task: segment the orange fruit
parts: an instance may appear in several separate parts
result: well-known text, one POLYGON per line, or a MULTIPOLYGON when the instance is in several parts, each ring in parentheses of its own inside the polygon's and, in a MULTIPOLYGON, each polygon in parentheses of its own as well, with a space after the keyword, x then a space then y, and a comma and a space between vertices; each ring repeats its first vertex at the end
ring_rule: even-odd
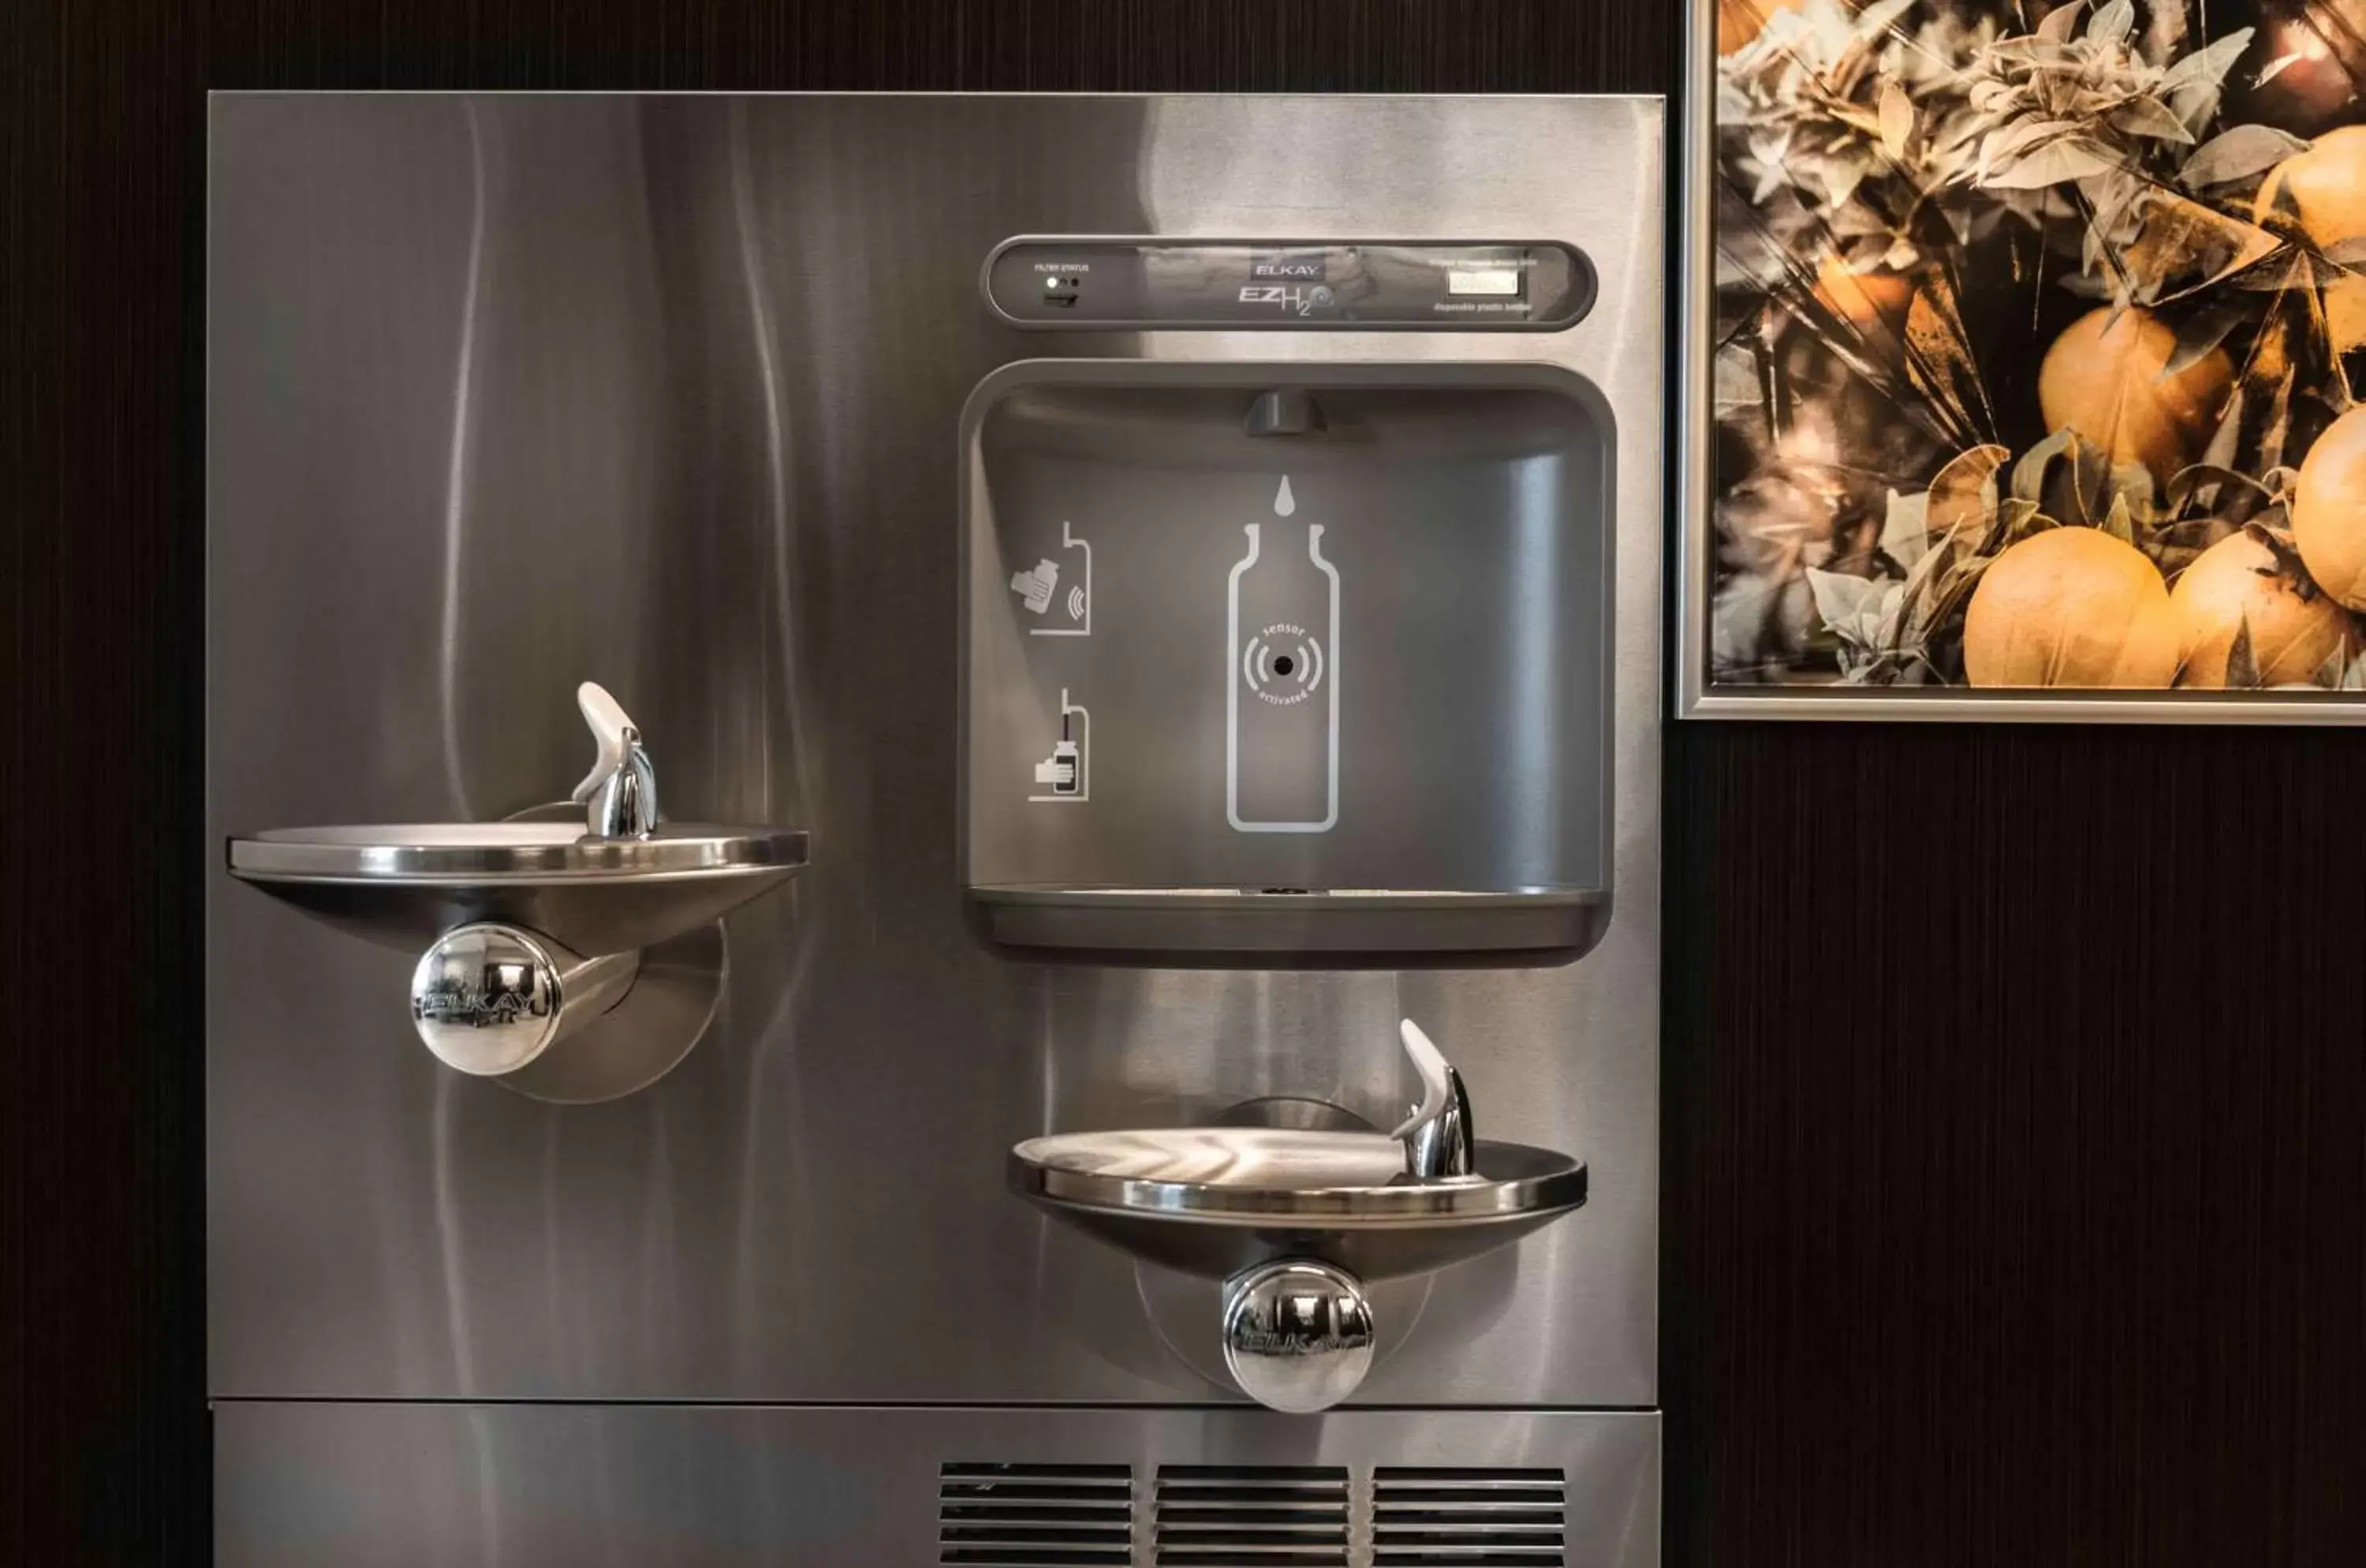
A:
MULTIPOLYGON (((2319 248, 2366 235, 2366 125, 2348 125, 2330 130, 2276 167, 2262 184, 2254 203, 2254 219, 2263 221, 2281 196, 2288 193, 2304 231, 2319 248)), ((2336 279, 2323 292, 2329 334, 2339 351, 2366 342, 2366 276, 2336 279)))
POLYGON ((1733 53, 1755 39, 1768 19, 1778 11, 1800 9, 1805 0, 1718 0, 1718 51, 1720 56, 1733 53))
POLYGON ((2092 527, 2060 525, 2010 546, 1983 573, 1967 609, 1964 630, 1965 668, 1971 684, 1989 687, 2165 687, 2176 671, 2179 655, 2178 626, 2160 572, 2145 555, 2119 539, 2092 527))
POLYGON ((2348 125, 2323 133, 2305 150, 2280 163, 2262 184, 2254 203, 2255 217, 2263 217, 2276 203, 2277 197, 2288 191, 2304 231, 2320 245, 2366 233, 2366 125, 2348 125))
POLYGON ((2262 686, 2307 682, 2337 649, 2347 655, 2356 637, 2349 616, 2325 592, 2304 592, 2304 583, 2281 568, 2274 551, 2248 533, 2237 532, 2210 547, 2178 576, 2169 600, 2178 617, 2183 666, 2180 685, 2213 689, 2225 686, 2230 652, 2240 628, 2248 624, 2255 668, 2262 686))
POLYGON ((2290 513, 2293 540, 2311 577, 2333 598, 2351 610, 2366 610, 2366 407, 2343 413, 2315 440, 2299 469, 2290 513))
POLYGON ((2175 348, 2175 332, 2142 308, 2128 307, 2114 319, 2109 308, 2095 310, 2064 330, 2048 350, 2040 367, 2038 390, 2041 411, 2049 431, 2068 427, 2110 453, 2112 462, 2141 462, 2162 482, 2201 455, 2216 425, 2235 375, 2225 350, 2216 349, 2174 376, 2162 375, 2175 348))

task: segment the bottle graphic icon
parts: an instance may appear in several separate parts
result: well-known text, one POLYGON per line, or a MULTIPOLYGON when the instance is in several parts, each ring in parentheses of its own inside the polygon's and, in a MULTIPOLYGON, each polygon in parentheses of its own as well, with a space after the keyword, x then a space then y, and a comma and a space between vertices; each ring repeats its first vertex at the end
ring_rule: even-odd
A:
POLYGON ((1053 756, 1035 766, 1034 776, 1038 784, 1049 784, 1053 794, 1060 795, 1074 795, 1080 792, 1080 767, 1078 748, 1074 741, 1064 737, 1055 746, 1053 756))
MULTIPOLYGON (((1318 833, 1331 830, 1338 818, 1339 575, 1323 552, 1324 525, 1310 524, 1302 532, 1278 523, 1268 542, 1266 524, 1244 526, 1248 549, 1228 576, 1227 649, 1227 818, 1235 831, 1318 833)), ((1277 518, 1289 519, 1297 508, 1286 476, 1273 503, 1277 518)))

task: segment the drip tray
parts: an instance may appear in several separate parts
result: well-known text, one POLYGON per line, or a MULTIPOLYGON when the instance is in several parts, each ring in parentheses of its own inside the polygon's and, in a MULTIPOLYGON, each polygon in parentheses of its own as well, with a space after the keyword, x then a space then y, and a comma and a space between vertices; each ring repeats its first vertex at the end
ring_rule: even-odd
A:
POLYGON ((1020 947, 1218 956, 1235 953, 1285 961, 1293 953, 1327 964, 1350 957, 1388 968, 1433 962, 1551 962, 1579 955, 1597 942, 1610 919, 1610 896, 1593 889, 1467 892, 1425 889, 1171 888, 974 886, 969 896, 984 908, 988 932, 997 942, 1020 947))

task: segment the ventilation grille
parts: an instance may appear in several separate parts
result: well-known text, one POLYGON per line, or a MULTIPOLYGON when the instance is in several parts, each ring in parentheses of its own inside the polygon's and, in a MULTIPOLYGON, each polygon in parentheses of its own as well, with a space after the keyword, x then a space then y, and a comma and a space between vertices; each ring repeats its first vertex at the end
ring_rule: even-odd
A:
POLYGON ((945 1462, 940 1472, 940 1564, 1002 1565, 1006 1568, 1063 1568, 1066 1565, 1126 1564, 1131 1562, 1132 1471, 1129 1465, 1044 1465, 945 1462))
POLYGON ((1343 1568, 1347 1562, 1349 1483, 1345 1467, 1162 1466, 1157 1473, 1155 1506, 1155 1562, 1158 1568, 1343 1568))
POLYGON ((1372 1534, 1374 1568, 1472 1568, 1476 1565, 1563 1563, 1565 1480, 1560 1470, 1532 1470, 1381 1467, 1373 1474, 1372 1534))

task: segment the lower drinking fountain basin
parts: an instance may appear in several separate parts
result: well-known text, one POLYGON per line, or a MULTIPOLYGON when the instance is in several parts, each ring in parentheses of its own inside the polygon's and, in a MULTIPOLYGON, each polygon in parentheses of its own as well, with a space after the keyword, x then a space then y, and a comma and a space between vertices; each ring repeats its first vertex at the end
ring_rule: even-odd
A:
POLYGON ((1271 1258, 1312 1257, 1337 1265, 1369 1280, 1434 1271, 1505 1245, 1584 1203, 1586 1166, 1570 1156, 1522 1145, 1481 1141, 1474 1145, 1471 1175, 1422 1179, 1406 1176, 1403 1144, 1387 1134, 1250 1127, 1208 1127, 1063 1134, 1032 1138, 1014 1147, 1008 1169, 1012 1189, 1049 1213, 1139 1258, 1197 1275, 1221 1279, 1271 1258))
POLYGON ((1409 1119, 1387 1134, 1330 1101, 1272 1096, 1238 1103, 1217 1126, 1051 1134, 1017 1144, 1008 1165, 1011 1188, 1044 1210, 1140 1260, 1222 1281, 1219 1325, 1227 1371, 1244 1393, 1279 1412, 1307 1415, 1335 1406, 1358 1388, 1376 1359, 1378 1314, 1368 1283, 1445 1269, 1505 1245, 1584 1203, 1588 1173, 1581 1161, 1546 1149, 1475 1140, 1470 1101, 1459 1072, 1410 1017, 1400 1022, 1398 1034, 1422 1091, 1409 1119))

